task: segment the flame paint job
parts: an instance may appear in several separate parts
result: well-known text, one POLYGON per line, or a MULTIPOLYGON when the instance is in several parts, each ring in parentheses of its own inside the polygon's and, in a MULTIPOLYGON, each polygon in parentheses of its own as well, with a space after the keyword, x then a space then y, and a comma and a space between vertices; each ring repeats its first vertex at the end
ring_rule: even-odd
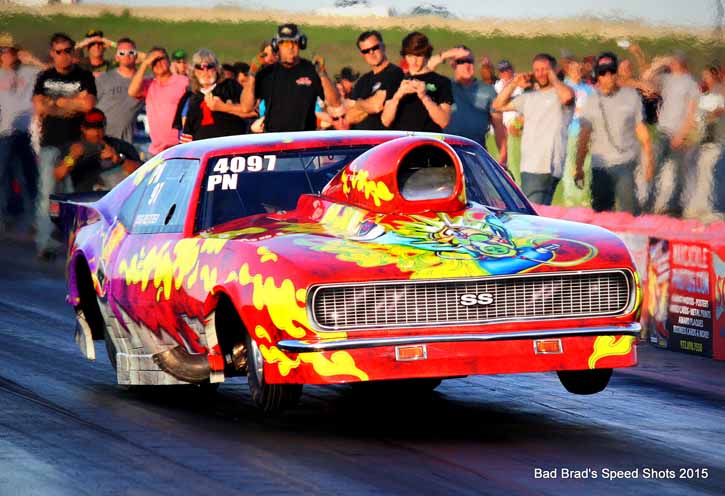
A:
MULTIPOLYGON (((275 346, 280 339, 297 339, 313 342, 348 338, 348 333, 319 331, 312 326, 307 313, 307 287, 323 283, 362 283, 379 280, 436 279, 568 270, 635 269, 624 244, 610 232, 596 227, 523 214, 497 214, 482 206, 466 206, 461 163, 448 143, 463 143, 463 138, 445 137, 441 140, 392 134, 301 135, 289 143, 228 139, 179 146, 151 160, 98 203, 67 206, 65 223, 72 230, 68 272, 70 302, 78 307, 80 295, 76 274, 81 257, 87 261, 98 298, 125 333, 137 332, 147 355, 181 345, 189 352, 207 355, 214 371, 223 369, 222 355, 230 351, 221 349, 212 318, 220 295, 230 298, 265 359, 264 379, 269 383, 332 383, 413 377, 457 376, 475 374, 633 366, 636 362, 636 351, 629 337, 596 337, 563 338, 563 355, 534 355, 531 340, 488 343, 442 343, 428 346, 428 360, 396 362, 394 346, 333 352, 287 353, 275 346), (167 157, 199 158, 203 163, 213 156, 254 151, 383 142, 351 163, 317 196, 301 196, 295 212, 255 215, 232 222, 223 230, 194 233, 188 220, 184 232, 137 235, 117 216, 123 203, 146 178, 162 172, 167 157), (458 174, 451 198, 420 202, 405 201, 398 191, 396 171, 401 155, 420 145, 436 146, 452 157, 458 174)), ((370 329, 355 332, 356 337, 410 336, 428 331, 412 329, 370 329)), ((634 323, 640 296, 633 312, 623 316, 585 319, 588 326, 634 323)), ((575 320, 535 322, 536 328, 572 328, 582 323, 575 320)), ((495 333, 528 329, 532 322, 497 323, 495 333)), ((466 332, 494 332, 493 324, 467 327, 466 332)), ((435 328, 435 334, 460 334, 460 327, 435 328)))

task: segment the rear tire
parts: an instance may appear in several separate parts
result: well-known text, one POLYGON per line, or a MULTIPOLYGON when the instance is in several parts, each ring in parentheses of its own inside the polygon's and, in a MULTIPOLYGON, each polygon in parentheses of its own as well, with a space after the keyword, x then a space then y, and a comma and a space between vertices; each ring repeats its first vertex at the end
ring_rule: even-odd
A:
POLYGON ((246 337, 247 367, 248 384, 252 398, 256 405, 266 414, 275 414, 280 413, 287 409, 294 407, 299 402, 303 387, 301 384, 267 384, 264 379, 263 368, 264 364, 264 360, 256 343, 248 334, 246 337))
POLYGON ((604 390, 607 386, 612 375, 613 369, 595 369, 591 370, 563 371, 556 371, 560 381, 566 390, 571 393, 581 395, 589 395, 598 393, 604 390))
POLYGON ((117 368, 117 350, 110 336, 104 326, 103 334, 104 338, 105 346, 108 356, 110 362, 115 371, 117 368))

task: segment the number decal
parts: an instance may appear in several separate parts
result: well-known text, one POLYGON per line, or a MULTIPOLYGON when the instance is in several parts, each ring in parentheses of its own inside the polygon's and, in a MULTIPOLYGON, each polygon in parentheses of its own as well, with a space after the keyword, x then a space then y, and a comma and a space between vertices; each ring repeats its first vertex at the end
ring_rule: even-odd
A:
POLYGON ((219 174, 223 174, 227 173, 229 169, 228 166, 228 158, 224 157, 224 158, 219 159, 213 169, 213 171, 219 173, 219 174))
POLYGON ((206 191, 213 192, 218 188, 222 190, 233 190, 237 188, 238 180, 238 174, 246 172, 257 172, 274 171, 276 163, 276 155, 251 155, 246 157, 242 156, 224 157, 218 159, 212 170, 215 174, 210 174, 207 179, 207 184, 206 191))
POLYGON ((243 157, 233 157, 231 160, 231 172, 236 173, 244 172, 245 168, 245 158, 243 157))
POLYGON ((263 161, 262 157, 257 155, 249 156, 247 162, 248 164, 248 172, 258 172, 262 170, 263 161))

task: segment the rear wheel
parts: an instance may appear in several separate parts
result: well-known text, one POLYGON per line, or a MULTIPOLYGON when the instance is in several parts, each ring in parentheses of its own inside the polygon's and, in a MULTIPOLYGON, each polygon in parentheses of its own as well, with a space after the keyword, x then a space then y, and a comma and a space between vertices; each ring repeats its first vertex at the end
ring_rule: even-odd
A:
POLYGON ((598 393, 604 390, 607 386, 612 375, 613 369, 594 369, 592 370, 564 371, 557 371, 560 381, 567 391, 574 394, 583 395, 589 395, 598 393))
POLYGON ((258 407, 264 412, 270 414, 279 413, 287 409, 294 407, 298 402, 302 392, 302 384, 266 384, 264 376, 264 359, 259 348, 254 340, 248 334, 246 337, 247 369, 248 383, 252 398, 258 407))
POLYGON ((108 356, 110 362, 115 371, 117 368, 117 350, 107 330, 104 325, 103 335, 104 337, 105 346, 108 356))

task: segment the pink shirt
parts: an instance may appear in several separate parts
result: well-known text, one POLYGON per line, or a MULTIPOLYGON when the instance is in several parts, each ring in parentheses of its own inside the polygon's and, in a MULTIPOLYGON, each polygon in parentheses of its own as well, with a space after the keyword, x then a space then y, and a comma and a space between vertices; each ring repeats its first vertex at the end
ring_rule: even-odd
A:
POLYGON ((151 144, 148 151, 154 155, 164 150, 179 143, 179 131, 172 127, 178 103, 189 86, 189 79, 185 76, 174 74, 163 84, 154 78, 144 79, 143 94, 146 104, 146 111, 150 130, 151 144))

